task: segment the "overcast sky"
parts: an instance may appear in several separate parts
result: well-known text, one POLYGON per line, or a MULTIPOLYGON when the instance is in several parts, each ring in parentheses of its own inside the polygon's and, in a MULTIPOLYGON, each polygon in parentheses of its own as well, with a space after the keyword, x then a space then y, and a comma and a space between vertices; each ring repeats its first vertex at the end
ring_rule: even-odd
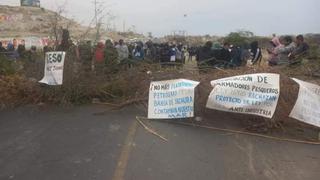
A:
MULTIPOLYGON (((319 16, 320 0, 224 0, 99 0, 105 3, 116 17, 115 22, 117 29, 122 31, 123 22, 125 22, 127 28, 135 24, 137 32, 147 32, 151 31, 154 35, 161 36, 170 33, 175 30, 187 30, 189 34, 195 35, 198 34, 223 35, 227 34, 232 31, 243 29, 249 30, 259 35, 271 35, 272 33, 283 34, 316 33, 320 33, 320 20, 319 16)), ((88 23, 92 19, 94 12, 93 0, 67 0, 66 8, 68 17, 72 17, 79 22, 84 23, 88 23)), ((55 11, 59 5, 63 5, 66 0, 41 0, 41 6, 55 11)), ((13 5, 19 5, 20 0, 0 0, 0 4, 13 5)))

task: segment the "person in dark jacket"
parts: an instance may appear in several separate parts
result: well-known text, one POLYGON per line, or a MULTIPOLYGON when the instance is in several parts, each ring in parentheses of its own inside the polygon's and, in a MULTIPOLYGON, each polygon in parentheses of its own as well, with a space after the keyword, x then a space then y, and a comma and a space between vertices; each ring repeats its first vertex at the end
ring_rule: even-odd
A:
POLYGON ((161 63, 166 63, 170 62, 170 57, 171 59, 170 54, 171 56, 170 52, 171 50, 169 49, 171 49, 168 43, 164 43, 166 44, 161 44, 158 51, 159 51, 159 58, 161 63))
POLYGON ((62 32, 62 40, 60 44, 57 48, 57 51, 68 51, 69 49, 72 45, 72 43, 70 43, 70 34, 68 30, 67 29, 63 29, 62 32))
POLYGON ((106 66, 112 66, 120 63, 120 61, 118 59, 118 54, 117 50, 113 44, 111 40, 106 40, 105 45, 105 51, 104 49, 105 56, 105 62, 106 66))
POLYGON ((258 63, 260 66, 262 58, 262 54, 261 47, 260 49, 257 41, 255 41, 250 44, 251 50, 251 64, 254 65, 258 63))
POLYGON ((24 57, 25 55, 26 50, 25 45, 25 40, 22 40, 20 44, 18 45, 17 50, 18 53, 20 57, 24 57))
POLYGON ((142 49, 141 43, 138 43, 132 52, 133 59, 138 60, 143 60, 145 55, 144 52, 143 47, 142 49))
POLYGON ((219 60, 221 60, 225 62, 230 62, 231 58, 230 45, 229 43, 225 42, 222 49, 220 51, 220 55, 219 60))
POLYGON ((80 60, 83 71, 87 72, 91 71, 91 68, 93 56, 93 51, 91 45, 91 41, 88 41, 84 42, 80 42, 79 47, 78 45, 80 60))
POLYGON ((213 43, 210 41, 208 41, 204 46, 200 48, 198 52, 197 61, 201 63, 202 62, 209 60, 213 57, 212 49, 213 43))
POLYGON ((7 51, 3 46, 2 42, 0 40, 0 53, 3 53, 7 51))
POLYGON ((14 44, 10 42, 7 46, 7 51, 8 51, 7 55, 10 59, 15 60, 18 58, 19 58, 19 54, 18 53, 15 49, 14 44))
POLYGON ((231 56, 231 60, 229 62, 227 61, 226 60, 225 67, 234 67, 234 66, 238 67, 242 65, 242 49, 240 47, 234 46, 231 49, 231 53, 230 51, 231 56))
POLYGON ((289 58, 290 62, 292 60, 298 59, 301 56, 305 55, 308 51, 309 50, 309 46, 304 40, 304 39, 303 35, 298 35, 296 38, 296 46, 291 54, 289 54, 289 58))

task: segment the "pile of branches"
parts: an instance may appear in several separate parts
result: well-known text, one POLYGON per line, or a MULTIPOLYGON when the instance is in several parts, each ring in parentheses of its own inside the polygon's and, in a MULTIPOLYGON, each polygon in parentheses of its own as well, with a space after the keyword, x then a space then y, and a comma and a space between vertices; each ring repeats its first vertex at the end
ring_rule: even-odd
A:
POLYGON ((80 64, 67 58, 65 63, 64 78, 63 85, 59 86, 50 86, 36 82, 42 78, 44 66, 43 62, 23 62, 24 70, 11 74, 2 74, 0 77, 0 103, 3 108, 17 106, 25 104, 46 103, 64 105, 76 104, 74 105, 91 103, 93 99, 97 99, 101 102, 106 102, 116 104, 121 104, 125 102, 132 101, 133 104, 136 99, 146 99, 148 92, 148 87, 152 78, 148 72, 159 67, 145 62, 131 67, 125 65, 117 67, 116 72, 112 73, 97 73, 94 71, 87 71, 83 70, 80 64), (42 66, 38 64, 43 64, 42 66))
POLYGON ((0 76, 0 109, 21 105, 33 103, 37 103, 39 100, 41 92, 36 82, 31 81, 24 77, 19 75, 8 75, 4 76, 0 76))
POLYGON ((203 117, 210 123, 211 120, 225 121, 236 120, 244 125, 249 131, 259 131, 264 128, 267 131, 271 129, 280 129, 291 124, 294 126, 301 125, 294 120, 288 117, 296 101, 299 87, 290 77, 295 77, 304 80, 319 83, 309 72, 316 66, 308 64, 295 67, 285 68, 255 67, 242 67, 230 69, 208 69, 200 72, 197 68, 184 66, 165 66, 144 62, 138 63, 132 66, 125 65, 117 67, 112 73, 99 73, 92 71, 83 70, 80 64, 67 58, 66 61, 64 75, 64 82, 62 86, 49 86, 37 83, 43 72, 42 65, 31 65, 33 73, 27 71, 26 69, 13 75, 4 75, 0 76, 0 102, 1 108, 12 107, 27 104, 46 103, 62 105, 96 103, 114 106, 119 108, 133 104, 141 104, 145 106, 145 111, 147 111, 147 104, 150 82, 154 81, 175 79, 182 78, 201 82, 196 90, 195 105, 195 116, 203 117), (273 119, 268 119, 251 115, 247 115, 223 112, 209 109, 205 107, 209 95, 212 90, 210 83, 213 80, 239 75, 252 74, 254 73, 277 73, 281 75, 280 83, 281 87, 280 97, 277 109, 273 119))

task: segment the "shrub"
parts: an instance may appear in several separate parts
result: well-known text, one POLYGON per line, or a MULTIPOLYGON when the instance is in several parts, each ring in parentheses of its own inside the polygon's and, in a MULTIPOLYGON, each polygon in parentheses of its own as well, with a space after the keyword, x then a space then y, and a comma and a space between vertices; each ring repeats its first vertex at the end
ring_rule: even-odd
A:
POLYGON ((13 61, 8 59, 6 56, 0 54, 0 75, 11 75, 15 73, 16 71, 14 66, 14 62, 13 61))

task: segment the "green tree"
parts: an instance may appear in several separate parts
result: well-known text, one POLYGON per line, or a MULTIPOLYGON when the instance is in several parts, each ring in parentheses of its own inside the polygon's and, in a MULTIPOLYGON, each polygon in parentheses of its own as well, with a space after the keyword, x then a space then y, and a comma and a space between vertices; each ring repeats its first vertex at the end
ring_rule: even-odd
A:
POLYGON ((240 30, 242 31, 233 32, 229 33, 224 39, 224 42, 227 42, 233 45, 243 47, 247 47, 254 36, 254 33, 244 30, 240 30))

